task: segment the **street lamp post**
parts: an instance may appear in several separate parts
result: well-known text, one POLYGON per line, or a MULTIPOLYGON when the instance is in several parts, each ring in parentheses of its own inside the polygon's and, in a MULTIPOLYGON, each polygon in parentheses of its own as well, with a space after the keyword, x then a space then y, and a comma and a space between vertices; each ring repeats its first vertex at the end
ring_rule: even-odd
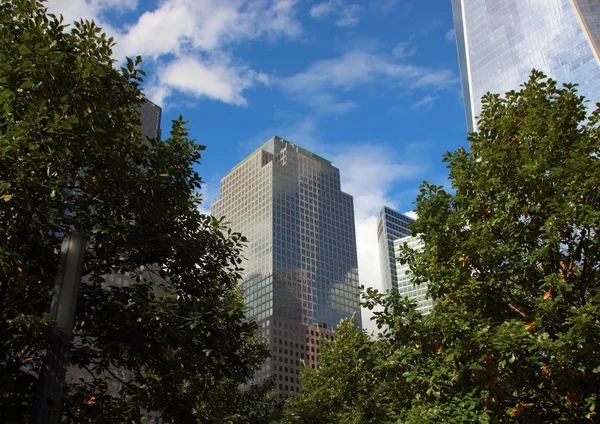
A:
POLYGON ((51 318, 56 324, 48 330, 47 341, 47 350, 39 379, 39 394, 34 404, 34 408, 31 424, 55 424, 59 423, 65 375, 71 343, 77 300, 78 289, 80 283, 87 240, 87 236, 71 231, 63 240, 61 248, 60 259, 51 305, 51 318))

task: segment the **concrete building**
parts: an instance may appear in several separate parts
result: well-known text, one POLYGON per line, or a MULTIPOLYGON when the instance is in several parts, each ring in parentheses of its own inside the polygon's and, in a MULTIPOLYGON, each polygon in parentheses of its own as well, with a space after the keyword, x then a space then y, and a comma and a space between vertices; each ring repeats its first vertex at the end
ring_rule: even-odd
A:
POLYGON ((403 237, 410 236, 411 232, 408 226, 413 220, 407 216, 388 207, 384 206, 381 210, 378 218, 377 227, 377 233, 379 249, 380 267, 382 282, 384 291, 398 290, 398 277, 396 263, 396 256, 394 246, 394 241, 403 237))
POLYGON ((259 383, 272 375, 275 379, 276 387, 284 392, 300 391, 299 374, 303 362, 313 368, 317 366, 321 340, 334 337, 333 332, 340 320, 355 315, 359 322, 357 254, 352 196, 341 191, 339 170, 328 161, 275 135, 237 165, 221 180, 220 197, 212 206, 211 213, 217 217, 225 216, 232 229, 245 235, 248 240, 243 266, 245 270, 243 285, 247 304, 252 308, 249 315, 257 320, 272 349, 272 357, 267 360, 250 384, 259 383))
POLYGON ((571 82, 579 84, 579 92, 587 98, 591 106, 600 100, 600 62, 599 57, 600 35, 600 1, 594 0, 452 0, 452 6, 464 101, 466 113, 468 131, 476 130, 476 119, 481 113, 481 97, 488 92, 501 94, 514 89, 527 80, 534 67, 560 83, 571 82))

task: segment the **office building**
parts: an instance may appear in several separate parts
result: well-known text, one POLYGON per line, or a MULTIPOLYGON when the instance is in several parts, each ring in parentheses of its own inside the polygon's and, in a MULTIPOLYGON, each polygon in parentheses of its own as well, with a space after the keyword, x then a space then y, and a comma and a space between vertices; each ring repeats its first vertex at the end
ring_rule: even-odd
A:
POLYGON ((600 2, 596 0, 452 0, 452 7, 468 131, 476 130, 476 119, 481 112, 481 97, 488 92, 503 94, 518 87, 528 79, 532 69, 537 69, 560 83, 571 82, 579 84, 578 91, 590 101, 589 105, 593 105, 600 100, 600 64, 599 57, 600 35, 600 2))
POLYGON ((377 227, 377 233, 379 249, 380 267, 383 291, 398 290, 398 278, 394 245, 394 241, 403 237, 410 236, 411 232, 408 226, 413 220, 407 216, 388 207, 384 206, 381 210, 378 218, 377 227))
MULTIPOLYGON (((427 297, 428 284, 415 285, 413 282, 413 277, 408 264, 403 264, 397 260, 395 265, 397 277, 397 288, 399 293, 408 298, 417 302, 417 311, 423 314, 428 314, 433 307, 433 299, 427 297)), ((423 249, 424 245, 423 241, 417 237, 407 236, 394 241, 394 250, 396 259, 400 257, 400 249, 406 244, 408 248, 419 251, 423 249)))
POLYGON ((232 229, 245 235, 249 241, 244 252, 244 278, 243 285, 247 304, 251 307, 249 315, 257 320, 272 349, 272 355, 256 375, 252 383, 259 383, 273 375, 277 388, 285 392, 299 391, 299 374, 303 362, 314 368, 317 364, 322 340, 334 337, 333 331, 341 319, 355 315, 359 323, 357 256, 352 196, 341 191, 339 171, 329 161, 276 136, 271 138, 237 165, 222 179, 219 199, 212 205, 211 213, 218 218, 224 216, 232 229))

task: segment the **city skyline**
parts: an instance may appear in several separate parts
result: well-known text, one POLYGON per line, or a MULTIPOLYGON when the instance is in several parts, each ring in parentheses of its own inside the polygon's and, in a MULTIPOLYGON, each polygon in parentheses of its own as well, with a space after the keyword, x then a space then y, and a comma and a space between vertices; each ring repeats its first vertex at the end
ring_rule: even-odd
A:
POLYGON ((0 293, 3 341, 1 422, 255 423, 480 422, 593 422, 598 418, 600 315, 600 200, 598 196, 600 109, 600 64, 600 0, 442 0, 386 0, 146 0, 26 0, 2 4, 4 125, 0 193, 5 205, 1 212, 0 233, 5 235, 0 293), (97 18, 108 34, 91 21, 68 23, 77 16, 97 18), (456 48, 454 58, 442 49, 440 39, 456 48), (449 15, 456 25, 446 31, 449 15), (66 9, 67 17, 51 14, 66 9))
POLYGON ((219 197, 211 207, 212 214, 217 217, 223 217, 231 230, 245 235, 248 240, 243 255, 244 280, 242 284, 246 302, 249 307, 248 316, 256 319, 271 348, 271 357, 266 361, 250 384, 258 384, 273 375, 277 389, 284 391, 299 391, 299 374, 303 362, 314 368, 317 364, 321 341, 330 338, 341 319, 355 317, 360 325, 360 309, 358 303, 358 270, 352 196, 341 191, 339 170, 329 161, 277 136, 273 136, 237 165, 222 179, 219 197))
POLYGON ((470 131, 476 130, 476 118, 481 112, 481 97, 488 92, 501 94, 517 88, 528 78, 533 68, 560 82, 575 82, 579 84, 579 92, 589 100, 589 105, 593 105, 600 100, 600 60, 599 56, 600 34, 600 3, 592 0, 548 0, 544 1, 522 0, 518 3, 513 0, 452 0, 453 12, 467 124, 470 131))
MULTIPOLYGON (((163 133, 168 132, 171 122, 181 114, 188 122, 190 137, 207 146, 197 171, 205 182, 201 191, 205 212, 218 195, 219 182, 227 172, 273 134, 278 134, 331 161, 341 170, 341 188, 354 196, 360 281, 368 287, 381 288, 376 227, 377 215, 384 204, 403 212, 411 211, 421 182, 425 180, 445 186, 447 172, 441 160, 445 152, 466 145, 466 132, 450 1, 426 0, 419 2, 380 0, 365 2, 346 0, 307 3, 289 0, 270 0, 255 2, 202 0, 121 1, 50 0, 47 4, 51 12, 63 14, 65 23, 81 18, 93 19, 115 39, 114 57, 122 63, 124 55, 144 57, 141 67, 148 75, 142 86, 147 97, 162 107, 163 133), (158 33, 162 42, 155 42, 158 33)), ((362 311, 366 329, 376 330, 376 326, 368 320, 368 311, 362 311)))

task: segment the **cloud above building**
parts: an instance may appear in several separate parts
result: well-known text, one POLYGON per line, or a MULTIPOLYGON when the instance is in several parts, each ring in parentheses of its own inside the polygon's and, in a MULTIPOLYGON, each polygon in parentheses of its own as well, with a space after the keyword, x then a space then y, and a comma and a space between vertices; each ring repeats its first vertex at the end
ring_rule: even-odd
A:
POLYGON ((50 0, 48 4, 50 11, 63 14, 67 22, 83 17, 94 20, 115 38, 114 57, 120 61, 127 57, 140 55, 156 69, 160 70, 159 75, 147 89, 156 96, 155 101, 162 106, 175 89, 186 93, 191 97, 208 98, 239 106, 248 104, 243 92, 256 84, 263 84, 269 80, 265 73, 255 69, 235 55, 235 48, 243 43, 260 41, 269 43, 280 38, 294 39, 302 33, 302 26, 296 16, 296 0, 260 0, 248 2, 237 0, 163 0, 156 9, 142 12, 134 23, 129 22, 117 27, 107 22, 104 15, 109 12, 135 10, 138 5, 138 1, 94 0, 50 0))
MULTIPOLYGON (((348 0, 322 0, 311 2, 292 0, 49 0, 47 4, 51 11, 64 14, 66 23, 80 18, 93 19, 115 39, 114 58, 122 61, 125 56, 144 56, 142 68, 149 73, 144 85, 145 95, 164 108, 164 118, 184 108, 194 138, 208 145, 200 172, 206 178, 204 212, 217 195, 219 180, 237 161, 275 134, 329 159, 340 169, 343 189, 354 197, 360 278, 362 285, 381 288, 376 227, 377 215, 383 205, 406 211, 416 196, 420 182, 428 177, 433 161, 440 162, 441 154, 454 146, 445 137, 453 129, 444 116, 429 117, 451 101, 460 118, 464 119, 460 103, 460 86, 455 62, 444 59, 433 48, 447 47, 455 55, 452 43, 444 42, 443 26, 450 19, 441 17, 413 20, 407 16, 420 7, 418 2, 378 0, 371 3, 348 0), (437 125, 443 127, 443 146, 411 145, 410 140, 429 139, 427 133, 437 125)), ((444 169, 435 171, 434 181, 444 173, 444 169)))
POLYGON ((365 49, 355 49, 347 52, 338 57, 316 61, 306 67, 305 70, 285 78, 280 79, 278 83, 283 90, 298 101, 307 105, 320 114, 342 114, 359 106, 356 102, 344 98, 346 94, 357 88, 362 88, 372 85, 385 86, 391 89, 418 90, 426 90, 431 93, 441 90, 451 89, 457 85, 458 79, 453 71, 443 68, 436 68, 416 65, 398 61, 391 55, 365 49))

